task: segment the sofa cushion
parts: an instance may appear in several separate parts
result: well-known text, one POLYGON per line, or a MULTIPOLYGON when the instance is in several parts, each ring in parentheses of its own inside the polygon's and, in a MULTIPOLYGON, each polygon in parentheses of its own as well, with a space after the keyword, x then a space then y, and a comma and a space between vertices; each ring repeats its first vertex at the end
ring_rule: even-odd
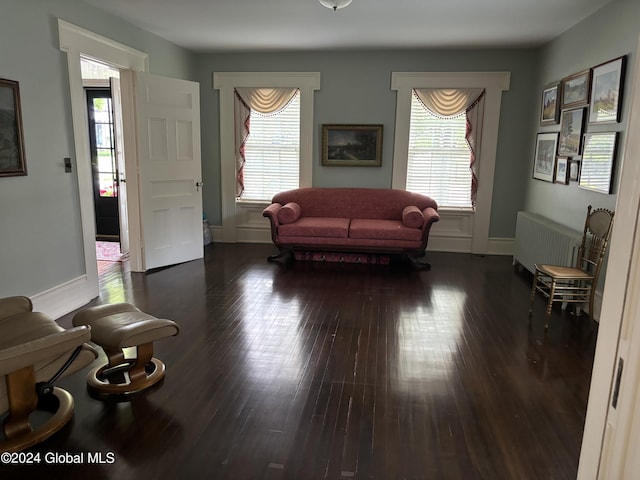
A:
POLYGON ((295 222, 299 218, 301 213, 301 209, 298 203, 293 202, 289 202, 283 206, 278 210, 278 219, 279 223, 283 224, 287 224, 295 222))
POLYGON ((348 237, 350 219, 346 218, 307 217, 301 217, 296 221, 289 224, 280 225, 278 229, 278 235, 285 236, 308 236, 323 237, 346 238, 348 237))
POLYGON ((358 219, 353 219, 349 228, 349 237, 356 239, 380 239, 403 240, 420 240, 422 236, 422 231, 417 228, 408 228, 401 221, 397 220, 358 219))
POLYGON ((411 228, 421 228, 424 223, 424 216, 421 210, 416 206, 408 206, 403 209, 402 214, 402 221, 405 226, 411 228))

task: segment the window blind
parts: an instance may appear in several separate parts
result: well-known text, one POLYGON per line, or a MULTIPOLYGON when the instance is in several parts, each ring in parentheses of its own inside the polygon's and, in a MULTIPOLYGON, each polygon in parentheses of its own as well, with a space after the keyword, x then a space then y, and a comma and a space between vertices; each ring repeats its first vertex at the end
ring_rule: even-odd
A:
POLYGON ((439 117, 428 111, 416 97, 412 94, 409 147, 406 189, 427 195, 438 201, 439 207, 472 208, 471 195, 472 174, 470 167, 470 150, 465 138, 466 130, 466 116, 464 112, 458 116, 445 118, 439 117))
POLYGON ((269 201, 278 192, 299 187, 300 139, 300 95, 299 90, 286 108, 274 115, 265 115, 252 111, 250 119, 250 133, 245 145, 244 184, 244 190, 241 199, 246 200, 269 201))

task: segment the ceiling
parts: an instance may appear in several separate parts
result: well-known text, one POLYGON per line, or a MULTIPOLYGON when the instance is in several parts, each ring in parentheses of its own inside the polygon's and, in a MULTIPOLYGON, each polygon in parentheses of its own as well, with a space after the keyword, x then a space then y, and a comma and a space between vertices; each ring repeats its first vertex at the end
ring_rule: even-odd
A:
POLYGON ((335 11, 325 8, 316 0, 84 0, 85 2, 124 19, 175 44, 197 52, 319 50, 396 49, 527 47, 543 44, 554 38, 612 0, 353 0, 348 7, 335 11))

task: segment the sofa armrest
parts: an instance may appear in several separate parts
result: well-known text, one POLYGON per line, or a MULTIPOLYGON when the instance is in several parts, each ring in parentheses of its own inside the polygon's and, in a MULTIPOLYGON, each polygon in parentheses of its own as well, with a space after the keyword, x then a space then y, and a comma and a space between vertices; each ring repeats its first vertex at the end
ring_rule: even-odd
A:
POLYGON ((273 203, 267 207, 263 211, 263 216, 269 218, 272 228, 279 226, 278 213, 282 206, 280 203, 273 203))
POLYGON ((269 218, 270 222, 271 239, 274 245, 278 245, 277 237, 277 233, 279 225, 278 214, 279 210, 282 208, 282 204, 275 202, 268 206, 263 210, 263 216, 269 218))
POLYGON ((427 207, 422 211, 425 221, 424 220, 423 230, 428 232, 432 224, 436 222, 440 219, 439 215, 436 210, 432 207, 427 207))

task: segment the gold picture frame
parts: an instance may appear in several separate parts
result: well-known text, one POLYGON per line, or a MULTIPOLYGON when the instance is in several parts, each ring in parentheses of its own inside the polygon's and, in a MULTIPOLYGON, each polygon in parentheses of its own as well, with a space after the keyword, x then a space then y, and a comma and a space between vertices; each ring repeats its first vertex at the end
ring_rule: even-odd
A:
POLYGON ((322 166, 381 166, 382 139, 383 125, 354 125, 326 124, 322 127, 322 166))

